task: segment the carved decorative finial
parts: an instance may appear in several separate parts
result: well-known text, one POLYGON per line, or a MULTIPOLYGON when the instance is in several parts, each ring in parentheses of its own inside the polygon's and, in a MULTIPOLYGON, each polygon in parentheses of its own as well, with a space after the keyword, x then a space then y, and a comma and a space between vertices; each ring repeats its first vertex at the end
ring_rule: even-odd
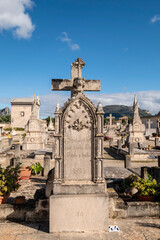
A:
POLYGON ((97 112, 103 112, 103 108, 101 102, 98 102, 97 107, 97 112))
POLYGON ((59 111, 60 110, 60 106, 59 102, 57 102, 56 111, 59 111))

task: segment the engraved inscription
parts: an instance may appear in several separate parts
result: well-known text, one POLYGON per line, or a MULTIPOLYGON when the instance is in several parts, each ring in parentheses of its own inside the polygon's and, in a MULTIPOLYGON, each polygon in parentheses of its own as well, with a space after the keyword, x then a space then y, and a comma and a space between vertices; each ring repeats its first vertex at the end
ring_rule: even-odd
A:
POLYGON ((92 153, 91 149, 92 135, 92 119, 91 114, 88 108, 79 100, 72 104, 74 105, 69 107, 68 111, 65 116, 64 123, 64 159, 64 178, 68 180, 76 180, 74 181, 81 180, 91 180, 91 165, 92 153), (69 114, 71 117, 70 119, 68 116, 69 114))
POLYGON ((85 214, 81 211, 78 211, 76 214, 77 217, 83 217, 84 215, 85 214))
POLYGON ((85 169, 81 168, 74 168, 73 171, 74 174, 84 174, 85 173, 85 169))

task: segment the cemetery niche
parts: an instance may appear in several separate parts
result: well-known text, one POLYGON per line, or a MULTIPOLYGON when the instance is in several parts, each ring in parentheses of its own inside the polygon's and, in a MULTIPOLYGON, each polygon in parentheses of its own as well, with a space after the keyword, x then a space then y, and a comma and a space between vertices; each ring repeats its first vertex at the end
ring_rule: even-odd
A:
POLYGON ((61 91, 66 90, 71 90, 71 97, 61 109, 58 103, 55 113, 55 140, 56 144, 55 155, 55 167, 53 185, 53 194, 50 198, 50 233, 59 233, 61 234, 65 232, 72 236, 72 233, 78 233, 83 232, 85 238, 87 233, 91 237, 98 233, 102 232, 105 237, 103 238, 107 240, 108 224, 108 209, 106 189, 103 173, 103 131, 104 111, 100 102, 96 108, 92 102, 84 95, 83 91, 100 91, 100 81, 96 80, 85 80, 82 76, 81 71, 85 64, 79 57, 75 62, 71 64, 71 80, 52 79, 52 90, 57 90, 61 91))

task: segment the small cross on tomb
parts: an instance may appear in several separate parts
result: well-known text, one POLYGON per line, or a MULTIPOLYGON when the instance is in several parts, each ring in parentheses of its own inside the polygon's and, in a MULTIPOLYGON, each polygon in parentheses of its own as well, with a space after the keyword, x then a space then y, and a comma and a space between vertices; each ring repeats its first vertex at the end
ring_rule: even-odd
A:
POLYGON ((85 63, 81 58, 77 58, 71 65, 71 79, 52 79, 52 90, 55 91, 71 91, 71 96, 73 96, 75 92, 79 92, 83 93, 83 91, 100 91, 100 80, 86 80, 83 78, 82 77, 82 69, 85 65, 85 63))
POLYGON ((111 116, 113 115, 111 114, 110 113, 109 117, 105 118, 108 119, 109 119, 109 125, 112 126, 112 120, 116 118, 111 116))
POLYGON ((146 122, 148 126, 148 129, 151 129, 151 124, 153 124, 153 123, 149 118, 147 122, 146 122))

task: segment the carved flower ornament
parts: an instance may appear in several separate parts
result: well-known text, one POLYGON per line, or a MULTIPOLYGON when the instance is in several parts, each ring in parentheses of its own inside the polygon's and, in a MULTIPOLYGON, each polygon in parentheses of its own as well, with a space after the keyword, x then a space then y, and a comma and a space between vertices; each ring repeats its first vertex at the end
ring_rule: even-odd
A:
POLYGON ((81 119, 77 119, 77 120, 73 122, 73 124, 68 127, 70 127, 74 130, 80 131, 81 130, 85 128, 89 128, 89 122, 88 121, 84 123, 84 121, 83 123, 81 119))

